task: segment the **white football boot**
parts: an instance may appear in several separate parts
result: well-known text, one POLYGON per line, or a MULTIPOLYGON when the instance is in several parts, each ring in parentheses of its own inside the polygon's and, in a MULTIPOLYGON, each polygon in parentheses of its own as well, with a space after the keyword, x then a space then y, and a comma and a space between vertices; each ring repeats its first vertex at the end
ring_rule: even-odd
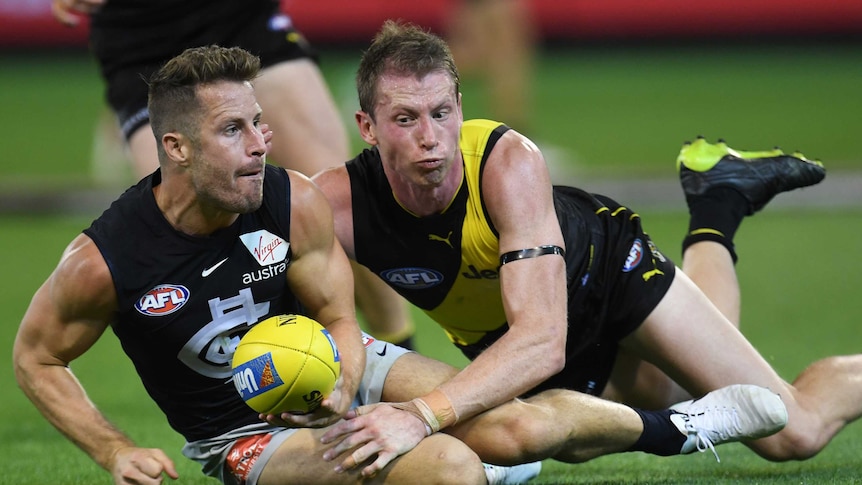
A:
POLYGON ((541 471, 541 462, 533 462, 509 467, 505 466, 500 466, 483 463, 487 479, 489 485, 512 485, 523 484, 536 477, 541 471))
POLYGON ((715 446, 725 443, 761 438, 775 433, 783 429, 787 422, 787 410, 779 395, 765 388, 753 385, 733 385, 713 391, 698 399, 678 403, 670 408, 675 413, 669 417, 686 439, 680 454, 688 454, 696 451, 704 452, 708 449, 714 453, 716 459, 720 462, 715 446))

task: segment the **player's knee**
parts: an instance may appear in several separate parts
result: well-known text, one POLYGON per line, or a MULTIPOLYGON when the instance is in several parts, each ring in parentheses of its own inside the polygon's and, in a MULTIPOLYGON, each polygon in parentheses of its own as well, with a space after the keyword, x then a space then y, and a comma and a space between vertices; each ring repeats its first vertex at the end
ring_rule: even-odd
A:
POLYGON ((535 461, 540 454, 543 441, 541 438, 543 427, 533 419, 514 419, 505 426, 505 430, 500 439, 503 445, 502 448, 503 453, 509 458, 510 463, 514 464, 535 461))
MULTIPOLYGON (((494 437, 489 455, 493 456, 494 463, 511 465, 536 461, 546 457, 547 453, 547 442, 550 427, 557 427, 559 423, 554 422, 552 414, 547 412, 544 407, 521 401, 516 401, 505 406, 508 412, 495 414, 493 422, 482 424, 489 426, 488 435, 494 437)), ((543 396, 549 398, 548 394, 557 391, 546 391, 543 396)))
POLYGON ((806 460, 816 455, 825 445, 826 440, 821 435, 821 430, 809 429, 802 426, 792 426, 788 425, 785 429, 775 435, 755 442, 754 448, 757 453, 768 460, 778 462, 797 460, 806 460))
POLYGON ((462 483, 467 484, 486 484, 486 479, 482 462, 476 454, 461 441, 447 435, 437 434, 423 441, 423 445, 428 444, 423 452, 428 457, 429 465, 422 473, 421 483, 442 484, 462 483))

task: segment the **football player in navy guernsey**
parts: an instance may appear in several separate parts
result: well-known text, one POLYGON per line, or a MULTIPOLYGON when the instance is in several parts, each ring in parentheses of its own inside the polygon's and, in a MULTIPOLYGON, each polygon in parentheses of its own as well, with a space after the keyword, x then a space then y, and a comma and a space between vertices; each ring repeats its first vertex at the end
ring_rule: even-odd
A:
MULTIPOLYGON (((106 98, 120 127, 107 125, 122 134, 136 174, 142 178, 159 167, 157 145, 152 133, 147 105, 147 79, 166 61, 187 48, 215 44, 226 47, 239 46, 261 58, 261 73, 253 82, 257 98, 264 111, 263 122, 279 133, 268 152, 268 162, 299 171, 309 176, 320 170, 337 165, 350 157, 350 142, 346 128, 317 62, 317 54, 282 8, 279 0, 72 0, 51 0, 52 10, 58 21, 69 26, 79 25, 82 15, 89 16, 89 46, 104 81, 106 98)), ((375 337, 409 347, 415 326, 405 301, 367 271, 355 271, 356 300, 368 329, 375 337)))
MULTIPOLYGON (((58 266, 35 295, 23 319, 14 347, 15 374, 22 389, 51 423, 112 475, 116 483, 161 483, 163 476, 178 478, 174 464, 162 450, 140 448, 95 408, 67 366, 89 349, 109 326, 115 332, 152 399, 159 405, 171 426, 188 440, 183 454, 202 463, 203 471, 228 483, 356 483, 359 472, 338 474, 322 458, 321 427, 340 419, 357 395, 370 402, 379 400, 387 368, 406 351, 366 338, 367 351, 355 317, 351 266, 333 233, 331 211, 322 193, 302 174, 265 164, 266 142, 260 123, 261 111, 250 82, 258 73, 260 60, 242 49, 211 47, 186 50, 151 78, 149 102, 153 129, 159 142, 160 169, 129 189, 67 247, 58 266), (303 312, 322 323, 336 340, 342 361, 342 372, 336 388, 315 413, 297 418, 301 431, 269 424, 242 402, 231 380, 230 358, 241 336, 252 325, 276 314, 303 312), (365 373, 366 352, 376 358, 365 373)), ((452 436, 439 434, 427 445, 380 472, 378 480, 404 483, 441 482, 487 483, 484 469, 476 454, 452 436)), ((403 401, 410 397, 396 393, 388 397, 403 401)))
POLYGON ((242 49, 211 46, 190 49, 170 61, 150 79, 150 110, 160 153, 160 169, 129 189, 67 247, 55 271, 35 294, 21 324, 12 352, 18 384, 48 420, 120 483, 160 483, 164 477, 178 478, 174 464, 161 449, 141 448, 98 411, 68 367, 110 327, 134 364, 146 390, 185 441, 183 454, 201 465, 202 471, 226 484, 347 483, 522 483, 539 473, 540 460, 551 456, 574 462, 613 452, 636 450, 662 455, 690 453, 719 443, 768 435, 785 425, 786 411, 777 394, 758 386, 730 386, 662 411, 643 411, 570 390, 551 390, 524 400, 511 400, 470 420, 465 414, 457 425, 436 413, 444 396, 437 388, 458 369, 362 334, 355 319, 351 271, 347 256, 335 236, 332 213, 323 193, 304 175, 264 163, 271 133, 260 121, 261 111, 250 82, 259 71, 259 59, 242 49), (339 349, 343 370, 334 392, 310 415, 260 416, 245 405, 231 380, 231 357, 243 333, 272 315, 304 312, 327 327, 339 349), (401 448, 381 447, 353 435, 340 441, 323 435, 343 417, 364 413, 381 400, 394 404, 374 409, 373 415, 411 420, 383 430, 407 444, 401 448))
MULTIPOLYGON (((569 187, 553 187, 541 152, 532 141, 498 121, 463 119, 458 72, 447 45, 440 38, 412 25, 387 21, 363 55, 356 78, 360 109, 355 116, 360 135, 371 147, 343 166, 313 176, 333 207, 336 233, 349 257, 366 266, 435 320, 471 362, 451 379, 417 399, 423 404, 420 419, 382 404, 352 412, 324 436, 328 440, 347 435, 351 445, 365 441, 372 449, 410 450, 412 435, 385 433, 386 428, 420 427, 430 421, 443 430, 509 400, 549 389, 572 389, 655 410, 735 384, 754 384, 779 394, 789 416, 786 427, 769 437, 745 442, 753 451, 770 460, 806 459, 821 450, 842 428, 862 415, 862 355, 831 357, 814 362, 791 384, 780 377, 737 329, 739 294, 735 277, 733 235, 740 223, 781 192, 818 183, 826 174, 821 164, 779 151, 742 152, 701 139, 683 147, 679 160, 681 181, 692 216, 681 271, 650 240, 637 213, 609 198, 569 187)), ((554 435, 520 437, 512 430, 506 443, 528 456, 554 441, 554 435)), ((493 462, 481 445, 455 429, 453 433, 493 462)), ((741 410, 740 403, 728 402, 718 407, 741 410)), ((563 453, 553 458, 571 460, 563 453)))

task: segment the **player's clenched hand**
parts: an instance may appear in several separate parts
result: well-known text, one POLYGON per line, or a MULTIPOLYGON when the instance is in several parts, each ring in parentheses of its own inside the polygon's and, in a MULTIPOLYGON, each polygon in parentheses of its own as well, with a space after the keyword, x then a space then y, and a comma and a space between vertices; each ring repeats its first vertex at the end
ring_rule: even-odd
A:
POLYGON ((111 469, 112 476, 116 484, 131 485, 139 485, 158 484, 162 483, 163 474, 167 474, 171 479, 178 479, 178 474, 172 461, 161 449, 147 448, 126 447, 120 449, 115 453, 111 469))
POLYGON ((104 4, 106 0, 52 0, 52 15, 61 23, 68 26, 75 26, 80 23, 80 19, 79 15, 90 15, 100 8, 104 4))
POLYGON ((285 413, 277 414, 259 414, 260 419, 267 422, 272 425, 290 428, 318 428, 325 427, 341 419, 341 415, 337 414, 331 409, 322 405, 310 413, 301 414, 285 413))
POLYGON ((343 392, 342 379, 340 375, 334 389, 321 403, 319 407, 310 413, 304 414, 296 414, 284 413, 280 415, 267 415, 261 414, 259 418, 274 425, 292 428, 320 428, 328 426, 340 420, 344 415, 352 402, 352 398, 347 398, 343 392))
POLYGON ((353 402, 354 397, 353 393, 349 394, 344 392, 344 383, 343 376, 339 375, 334 389, 324 400, 321 404, 321 406, 331 409, 340 417, 344 416, 348 411, 353 402))
POLYGON ((425 424, 416 415, 384 403, 359 407, 346 413, 345 420, 336 424, 322 436, 321 441, 325 444, 337 442, 334 446, 325 452, 323 458, 327 461, 335 460, 346 452, 352 450, 335 468, 336 472, 352 469, 377 456, 371 464, 362 469, 361 474, 365 477, 372 477, 395 458, 411 450, 427 436, 425 424))

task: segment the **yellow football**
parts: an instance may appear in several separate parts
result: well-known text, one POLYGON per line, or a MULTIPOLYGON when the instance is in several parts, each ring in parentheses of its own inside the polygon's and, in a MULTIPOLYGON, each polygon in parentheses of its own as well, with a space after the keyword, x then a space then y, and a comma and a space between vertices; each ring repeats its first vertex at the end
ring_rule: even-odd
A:
POLYGON ((279 414, 285 412, 300 414, 311 412, 332 392, 340 372, 340 358, 334 341, 328 331, 316 321, 305 316, 292 314, 271 317, 253 326, 241 339, 235 351, 232 362, 234 384, 241 397, 255 411, 266 414, 279 414))

